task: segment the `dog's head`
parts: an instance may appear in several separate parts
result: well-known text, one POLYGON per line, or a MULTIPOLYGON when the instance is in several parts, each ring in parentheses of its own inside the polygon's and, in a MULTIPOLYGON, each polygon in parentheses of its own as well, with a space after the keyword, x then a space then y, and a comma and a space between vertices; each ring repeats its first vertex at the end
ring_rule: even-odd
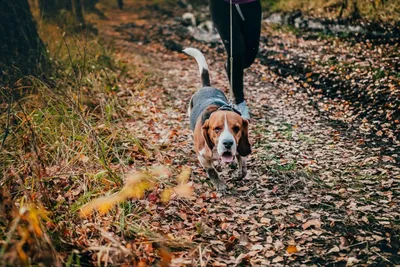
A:
POLYGON ((217 152, 222 162, 229 163, 233 161, 236 154, 243 156, 248 156, 251 152, 251 146, 248 137, 248 121, 244 119, 238 114, 232 111, 219 110, 212 113, 208 119, 204 123, 202 127, 202 133, 208 147, 212 150, 216 146, 217 148, 217 152))

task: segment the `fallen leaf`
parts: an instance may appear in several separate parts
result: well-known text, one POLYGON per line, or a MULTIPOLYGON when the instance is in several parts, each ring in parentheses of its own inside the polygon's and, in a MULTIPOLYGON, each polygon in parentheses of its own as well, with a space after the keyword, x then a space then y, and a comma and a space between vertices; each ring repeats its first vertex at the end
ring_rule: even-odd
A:
POLYGON ((161 259, 160 264, 161 267, 169 267, 172 260, 172 254, 165 248, 162 247, 158 249, 159 255, 161 259))
POLYGON ((88 157, 85 155, 80 155, 80 156, 79 160, 84 163, 87 163, 89 161, 89 157, 88 157))
POLYGON ((250 188, 246 186, 242 186, 244 187, 237 188, 237 191, 248 191, 250 188))
POLYGON ((271 261, 274 263, 282 262, 284 259, 282 258, 284 257, 278 256, 271 261))
POLYGON ((187 183, 190 177, 191 171, 190 167, 186 166, 182 168, 182 170, 177 179, 179 183, 183 184, 187 183))
POLYGON ((167 188, 161 193, 160 200, 161 198, 161 202, 165 203, 169 201, 171 198, 173 190, 171 188, 167 188))
POLYGON ((270 225, 271 221, 271 219, 263 217, 262 217, 260 221, 260 223, 270 225))
POLYGON ((338 246, 334 246, 334 247, 329 250, 328 250, 327 254, 336 253, 340 251, 340 248, 338 246))
POLYGON ((341 236, 340 239, 340 243, 339 247, 341 250, 349 246, 349 242, 348 241, 345 237, 341 236))
POLYGON ((286 250, 289 254, 297 253, 298 251, 296 246, 294 245, 289 245, 286 250))
POLYGON ((274 256, 276 254, 275 251, 271 250, 267 251, 264 255, 266 258, 270 258, 274 256))
POLYGON ((282 241, 280 240, 276 240, 274 246, 276 251, 279 251, 284 248, 284 245, 282 241))
POLYGON ((263 248, 263 246, 259 244, 255 244, 257 245, 253 245, 251 248, 251 250, 262 250, 263 248))
POLYGON ((192 196, 193 194, 193 189, 187 184, 182 184, 177 186, 173 189, 176 194, 177 195, 181 197, 188 198, 192 196))
POLYGON ((320 228, 321 226, 321 221, 318 219, 314 219, 310 220, 306 222, 302 225, 302 228, 305 230, 311 227, 312 226, 317 227, 315 228, 320 228))
POLYGON ((229 226, 229 223, 221 223, 221 229, 224 230, 229 226))
POLYGON ((353 266, 357 264, 360 260, 356 259, 358 258, 353 257, 349 257, 347 260, 346 266, 353 266))

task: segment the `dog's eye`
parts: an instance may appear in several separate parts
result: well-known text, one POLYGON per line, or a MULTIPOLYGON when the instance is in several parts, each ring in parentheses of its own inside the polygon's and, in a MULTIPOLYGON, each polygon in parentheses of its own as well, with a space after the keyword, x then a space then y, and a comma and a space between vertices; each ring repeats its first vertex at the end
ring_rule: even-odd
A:
POLYGON ((216 127, 215 129, 214 127, 214 131, 217 133, 218 133, 222 130, 221 129, 220 127, 216 127))
POLYGON ((233 133, 238 133, 240 129, 238 126, 234 126, 232 130, 235 132, 233 133))

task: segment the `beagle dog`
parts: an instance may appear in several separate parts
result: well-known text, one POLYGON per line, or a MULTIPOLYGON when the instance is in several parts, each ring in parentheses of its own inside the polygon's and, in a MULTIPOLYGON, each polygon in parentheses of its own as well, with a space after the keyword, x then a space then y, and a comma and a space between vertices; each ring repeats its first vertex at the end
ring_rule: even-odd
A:
POLYGON ((188 109, 188 113, 190 120, 190 127, 193 132, 195 149, 198 159, 209 177, 218 191, 224 191, 226 188, 225 184, 221 181, 213 164, 214 158, 214 149, 221 162, 226 164, 233 162, 236 156, 239 167, 239 177, 243 178, 247 175, 246 158, 251 152, 251 147, 248 136, 248 121, 241 117, 240 112, 230 105, 224 93, 218 89, 211 87, 207 63, 204 56, 199 50, 192 48, 187 48, 182 51, 195 58, 198 64, 201 77, 202 87, 191 98, 188 109))

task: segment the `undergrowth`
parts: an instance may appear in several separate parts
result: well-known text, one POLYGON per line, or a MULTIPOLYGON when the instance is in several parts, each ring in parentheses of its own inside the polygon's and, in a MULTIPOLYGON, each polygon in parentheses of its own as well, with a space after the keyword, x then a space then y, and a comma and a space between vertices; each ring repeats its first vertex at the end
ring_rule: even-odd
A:
MULTIPOLYGON (((105 219, 87 214, 79 216, 80 209, 91 200, 104 195, 112 196, 124 185, 124 174, 136 170, 138 166, 133 166, 137 156, 144 158, 148 156, 148 148, 144 141, 135 138, 135 130, 127 127, 126 122, 135 118, 127 109, 129 97, 121 98, 120 80, 131 78, 124 64, 114 59, 112 44, 107 44, 98 37, 86 32, 68 35, 55 25, 41 23, 40 33, 48 48, 53 71, 46 80, 33 77, 22 78, 13 88, 2 88, 0 126, 3 130, 0 135, 0 171, 1 175, 0 186, 0 236, 1 240, 0 261, 5 264, 29 265, 40 263, 46 265, 83 265, 97 259, 98 263, 106 261, 102 256, 102 245, 113 246, 133 259, 132 245, 123 244, 108 236, 103 227, 118 234, 136 236, 135 242, 152 237, 157 237, 140 218, 141 208, 133 203, 124 203, 127 198, 144 196, 145 191, 154 187, 139 185, 141 191, 128 194, 116 201, 103 203, 109 213, 105 219), (93 254, 98 251, 96 259, 93 254)), ((137 82, 131 90, 146 86, 145 80, 141 81, 136 78, 137 82)), ((162 187, 167 183, 159 179, 155 184, 162 187)))
POLYGON ((345 0, 331 0, 327 1, 321 0, 261 0, 264 10, 268 10, 273 12, 284 11, 291 11, 300 10, 306 13, 314 16, 318 16, 326 18, 353 18, 357 19, 360 18, 365 20, 389 23, 396 23, 400 22, 400 5, 398 1, 394 0, 385 1, 377 0, 355 0, 351 1, 345 0))

